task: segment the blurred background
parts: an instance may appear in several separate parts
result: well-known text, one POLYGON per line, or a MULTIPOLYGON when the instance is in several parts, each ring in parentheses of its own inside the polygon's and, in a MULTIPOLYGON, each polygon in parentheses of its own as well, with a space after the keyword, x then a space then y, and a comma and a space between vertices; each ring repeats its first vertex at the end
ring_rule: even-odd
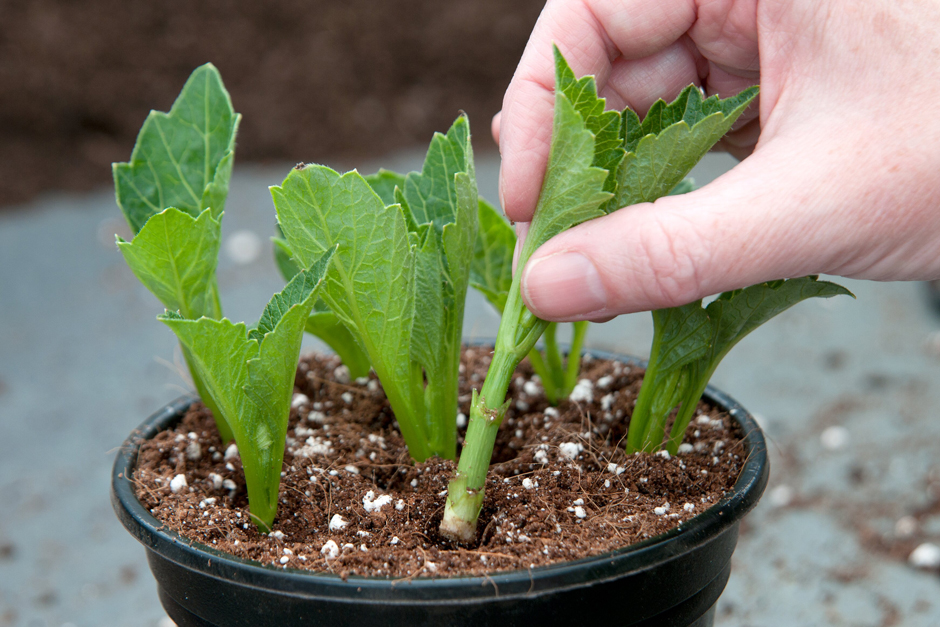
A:
POLYGON ((49 190, 89 190, 110 182, 110 162, 127 160, 141 123, 150 109, 167 110, 191 70, 211 60, 220 70, 244 120, 239 133, 238 158, 243 162, 319 162, 342 157, 374 156, 426 142, 434 130, 446 130, 461 109, 474 121, 479 141, 490 148, 489 125, 544 1, 537 0, 475 0, 471 1, 383 0, 241 2, 232 0, 130 2, 115 0, 3 0, 0 4, 0 156, 0 206, 19 204, 49 190))
MULTIPOLYGON (((127 160, 148 110, 168 110, 191 70, 208 60, 218 66, 242 118, 217 278, 227 316, 253 322, 272 293, 284 286, 271 257, 275 216, 267 186, 279 183, 295 162, 323 162, 341 170, 418 169, 432 132, 445 130, 462 109, 473 126, 480 194, 495 202, 499 161, 488 128, 543 3, 533 0, 444 0, 204 2, 0 0, 0 627, 171 627, 158 601, 142 548, 117 522, 108 499, 111 466, 117 447, 144 418, 187 390, 174 335, 153 319, 163 308, 134 278, 114 246, 114 233, 130 237, 110 187, 110 162, 127 160)), ((743 341, 722 364, 712 381, 752 410, 769 438, 772 471, 768 492, 743 525, 730 582, 719 603, 717 625, 724 627, 781 627, 825 625, 867 627, 940 626, 940 318, 924 298, 920 284, 841 281, 858 297, 803 302, 743 341)), ((590 327, 588 347, 645 356, 651 339, 650 315, 642 312, 590 327)), ((465 337, 494 337, 499 317, 471 289, 464 327, 465 337)), ((692 174, 704 185, 737 163, 727 155, 709 154, 692 174)), ((306 348, 323 349, 308 337, 306 348)))

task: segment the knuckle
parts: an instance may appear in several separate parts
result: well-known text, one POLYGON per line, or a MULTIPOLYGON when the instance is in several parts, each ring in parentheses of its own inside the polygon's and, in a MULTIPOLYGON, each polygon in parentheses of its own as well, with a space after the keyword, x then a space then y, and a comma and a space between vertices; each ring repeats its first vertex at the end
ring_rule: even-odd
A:
POLYGON ((640 283, 645 287, 645 297, 656 307, 676 306, 692 302, 702 296, 701 260, 708 258, 709 247, 706 241, 686 219, 672 215, 667 217, 657 216, 643 232, 640 237, 640 248, 644 264, 640 270, 646 275, 640 283))

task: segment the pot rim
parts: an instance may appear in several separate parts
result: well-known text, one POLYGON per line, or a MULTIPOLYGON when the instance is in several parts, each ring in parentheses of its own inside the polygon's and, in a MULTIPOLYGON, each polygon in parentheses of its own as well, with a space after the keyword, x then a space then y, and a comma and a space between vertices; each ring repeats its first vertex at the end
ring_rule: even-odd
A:
MULTIPOLYGON (((346 581, 332 573, 293 569, 247 560, 188 539, 165 527, 138 500, 126 470, 134 468, 140 444, 179 419, 197 397, 193 395, 180 397, 149 417, 122 444, 112 470, 111 503, 125 528, 151 551, 188 568, 195 568, 208 575, 268 587, 276 580, 279 589, 301 593, 315 590, 317 595, 342 597, 349 588, 368 590, 370 594, 382 596, 383 591, 399 599, 439 598, 442 592, 475 596, 488 587, 501 597, 583 585, 621 576, 626 572, 646 570, 679 557, 714 539, 734 525, 755 506, 767 484, 769 469, 766 443, 760 428, 751 414, 732 397, 709 385, 702 396, 730 414, 744 430, 745 456, 744 465, 732 490, 711 507, 687 522, 667 532, 628 546, 595 556, 527 569, 507 571, 481 576, 397 579, 350 575, 346 581)), ((584 350, 594 358, 616 360, 627 365, 644 367, 646 362, 637 358, 596 350, 584 350)))

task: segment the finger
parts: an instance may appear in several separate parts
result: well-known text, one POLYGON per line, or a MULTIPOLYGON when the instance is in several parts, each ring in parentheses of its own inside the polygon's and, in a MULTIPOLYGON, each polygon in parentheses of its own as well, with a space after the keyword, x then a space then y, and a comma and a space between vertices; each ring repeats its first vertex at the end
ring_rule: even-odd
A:
POLYGON ((557 0, 548 2, 537 22, 512 81, 505 95, 500 125, 500 151, 503 158, 500 176, 500 196, 503 209, 512 220, 528 221, 533 214, 548 158, 553 107, 554 66, 551 43, 557 44, 577 76, 594 74, 601 89, 606 85, 612 61, 619 57, 640 58, 659 52, 677 40, 695 21, 694 0, 587 0, 583 2, 568 2, 557 0))
POLYGON ((671 45, 652 55, 639 59, 632 59, 619 58, 614 61, 608 80, 601 90, 601 95, 607 98, 607 108, 622 110, 626 107, 630 107, 642 117, 646 115, 651 105, 660 98, 669 101, 675 98, 689 84, 701 85, 700 75, 707 74, 708 63, 698 55, 696 50, 687 37, 682 37, 671 45))
POLYGON ((738 159, 742 160, 751 154, 757 144, 760 137, 761 129, 759 119, 753 119, 743 127, 729 133, 724 137, 715 145, 714 150, 727 152, 738 159))

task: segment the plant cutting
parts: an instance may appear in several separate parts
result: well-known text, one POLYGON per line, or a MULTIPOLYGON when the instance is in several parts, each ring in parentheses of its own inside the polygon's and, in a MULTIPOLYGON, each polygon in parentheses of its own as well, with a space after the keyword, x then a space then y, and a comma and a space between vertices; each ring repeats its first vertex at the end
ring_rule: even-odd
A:
MULTIPOLYGON (((300 338, 305 330, 321 337, 340 355, 352 379, 379 380, 395 424, 386 437, 401 437, 413 462, 394 471, 437 486, 436 496, 446 495, 439 532, 458 555, 480 539, 478 523, 485 492, 499 486, 488 473, 500 425, 510 412, 507 397, 517 366, 528 355, 550 406, 566 398, 580 375, 580 348, 588 323, 576 323, 566 364, 555 338, 555 327, 526 310, 511 272, 515 235, 498 211, 478 196, 467 117, 460 115, 446 134, 435 134, 421 170, 404 175, 386 170, 368 176, 302 163, 271 191, 279 222, 274 254, 288 285, 270 300, 256 325, 235 324, 224 318, 214 279, 220 227, 238 121, 216 70, 207 64, 193 74, 169 114, 151 113, 129 163, 115 165, 118 200, 137 235, 118 244, 134 273, 167 307, 159 319, 178 335, 197 388, 218 427, 221 444, 234 439, 244 475, 250 520, 271 544, 285 538, 278 527, 300 514, 281 509, 288 499, 280 485, 282 476, 306 473, 303 480, 320 486, 362 481, 358 458, 384 455, 386 438, 370 433, 341 470, 321 467, 332 453, 324 417, 298 424, 292 411, 310 401, 307 395, 294 399, 300 338), (503 314, 481 390, 461 378, 461 332, 467 287, 473 285, 503 314), (471 419, 458 461, 457 415, 462 402, 471 419), (444 470, 458 466, 448 485, 444 470), (544 355, 535 344, 545 334, 544 355)), ((756 88, 729 99, 706 98, 692 85, 672 103, 657 102, 642 122, 633 111, 607 112, 591 77, 577 79, 556 49, 557 87, 551 154, 538 208, 519 260, 522 265, 539 245, 563 230, 627 205, 689 190, 685 175, 753 100, 756 88)), ((653 351, 622 454, 676 449, 718 362, 737 341, 762 322, 802 299, 847 292, 810 277, 763 284, 723 295, 705 307, 698 303, 656 313, 653 351), (673 415, 675 425, 666 439, 666 426, 673 415)), ((682 616, 702 616, 723 588, 737 519, 755 503, 767 477, 759 431, 752 437, 745 417, 735 423, 748 429, 742 441, 749 465, 733 495, 721 501, 720 518, 694 517, 697 505, 689 501, 683 515, 710 532, 682 550, 700 556, 707 546, 721 554, 703 580, 678 588, 650 616, 685 605, 682 616)), ((168 563, 158 567, 178 578, 235 578, 230 586, 251 597, 242 582, 268 580, 268 576, 214 554, 208 559, 147 527, 150 514, 128 500, 121 483, 119 514, 152 547, 165 546, 168 563)), ((369 490, 341 512, 332 512, 328 497, 322 527, 335 534, 349 533, 348 513, 358 499, 371 515, 392 502, 392 496, 369 490)), ((355 544, 329 540, 314 548, 310 558, 330 561, 355 544)), ((585 575, 578 569, 569 579, 546 572, 545 589, 561 595, 585 575)), ((635 567, 663 578, 673 571, 646 568, 632 558, 616 559, 616 581, 635 567)), ((151 435, 181 419, 186 402, 152 419, 151 435)), ((289 580, 288 587, 314 586, 318 598, 345 595, 316 579, 289 580)), ((229 536, 245 538, 250 525, 227 505, 229 536)), ((563 440, 555 446, 573 466, 584 446, 563 440)), ((547 463, 545 437, 532 444, 533 468, 547 463)), ((167 487, 174 494, 187 494, 185 475, 176 475, 167 487)), ((588 516, 584 502, 567 507, 577 525, 588 516)), ((421 615, 428 602, 423 591, 414 597, 411 617, 421 615)), ((296 546, 277 558, 279 565, 304 557, 296 546)), ((676 548, 657 548, 653 553, 668 563, 676 548)), ((603 490, 635 490, 604 478, 603 490)), ((517 413, 517 425, 535 430, 533 419, 517 413)), ((379 536, 374 520, 358 537, 379 536)), ((354 404, 353 392, 345 392, 334 404, 354 404)), ((218 497, 208 497, 188 508, 213 506, 218 497)), ((611 461, 615 481, 626 468, 611 461)), ((386 601, 395 592, 375 583, 386 601)), ((454 590, 471 591, 470 583, 457 581, 454 590)), ((189 453, 169 452, 175 464, 189 453)), ((409 504, 400 498, 394 510, 405 511, 409 504)), ((740 472, 738 456, 728 466, 740 472)), ((524 490, 539 487, 529 478, 524 490)), ((700 502, 720 502, 710 494, 700 502)), ((130 468, 127 460, 115 480, 130 468)), ((589 560, 583 568, 602 568, 589 560)))

